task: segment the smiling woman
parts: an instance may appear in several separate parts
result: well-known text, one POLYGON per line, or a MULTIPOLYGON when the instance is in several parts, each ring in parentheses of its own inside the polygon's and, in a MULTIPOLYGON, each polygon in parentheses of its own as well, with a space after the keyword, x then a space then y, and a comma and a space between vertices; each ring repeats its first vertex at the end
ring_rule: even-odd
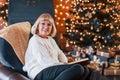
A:
POLYGON ((101 76, 99 72, 98 71, 94 71, 92 74, 91 70, 88 67, 80 65, 81 64, 69 64, 66 56, 63 52, 59 47, 53 38, 56 34, 56 29, 55 25, 54 20, 51 15, 47 13, 42 13, 44 14, 41 14, 35 22, 35 23, 32 27, 31 32, 33 35, 30 39, 28 45, 25 55, 25 64, 23 68, 23 70, 27 72, 27 74, 31 79, 38 80, 84 80, 88 79, 93 80, 93 79, 90 79, 95 76, 96 77, 95 73, 96 75, 97 73, 97 78, 99 77, 99 79, 93 78, 95 79, 94 80, 101 80, 101 76))
POLYGON ((40 37, 44 38, 48 38, 45 36, 50 35, 52 28, 52 26, 49 21, 44 21, 46 20, 42 21, 40 22, 42 23, 38 23, 40 24, 38 25, 42 27, 39 27, 37 31, 39 32, 37 33, 40 37))

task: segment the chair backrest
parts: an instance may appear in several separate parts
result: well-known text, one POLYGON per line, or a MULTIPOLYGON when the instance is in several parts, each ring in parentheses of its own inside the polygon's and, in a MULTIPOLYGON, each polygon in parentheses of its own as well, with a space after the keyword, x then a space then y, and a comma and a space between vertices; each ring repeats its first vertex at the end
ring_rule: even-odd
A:
POLYGON ((30 33, 31 25, 29 22, 18 22, 20 23, 16 23, 11 25, 0 31, 0 63, 7 67, 11 68, 25 75, 27 74, 22 70, 22 68, 24 64, 24 57, 28 42, 30 37, 30 33))

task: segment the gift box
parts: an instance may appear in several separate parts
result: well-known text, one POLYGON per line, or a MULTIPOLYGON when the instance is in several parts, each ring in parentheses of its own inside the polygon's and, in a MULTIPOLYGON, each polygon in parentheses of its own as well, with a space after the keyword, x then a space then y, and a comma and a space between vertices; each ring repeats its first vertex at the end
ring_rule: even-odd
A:
POLYGON ((110 51, 106 52, 97 50, 97 53, 95 53, 99 56, 103 56, 109 58, 114 56, 115 54, 115 52, 110 51))
POLYGON ((108 75, 106 76, 111 75, 120 75, 120 68, 118 67, 109 67, 111 68, 106 68, 104 71, 104 75, 108 75))

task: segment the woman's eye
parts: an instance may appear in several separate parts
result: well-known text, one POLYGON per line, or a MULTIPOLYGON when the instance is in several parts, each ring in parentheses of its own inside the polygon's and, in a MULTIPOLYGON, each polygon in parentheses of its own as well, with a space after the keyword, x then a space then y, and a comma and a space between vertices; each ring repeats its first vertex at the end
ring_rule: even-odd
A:
POLYGON ((42 25, 45 25, 45 23, 42 23, 42 25))
POLYGON ((44 25, 48 26, 52 26, 52 24, 48 23, 43 23, 45 22, 41 23, 41 25, 43 25, 44 27, 44 25))
POLYGON ((52 24, 48 24, 48 26, 52 26, 52 24))

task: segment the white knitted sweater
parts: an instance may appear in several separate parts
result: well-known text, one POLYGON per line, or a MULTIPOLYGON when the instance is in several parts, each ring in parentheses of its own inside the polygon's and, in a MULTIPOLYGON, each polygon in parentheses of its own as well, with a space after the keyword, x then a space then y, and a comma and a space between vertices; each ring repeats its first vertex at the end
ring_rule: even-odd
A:
POLYGON ((33 35, 29 42, 27 50, 25 56, 25 64, 23 68, 24 71, 27 71, 28 75, 31 79, 34 79, 37 74, 42 70, 50 66, 63 64, 64 63, 68 62, 67 58, 64 54, 60 49, 53 38, 49 36, 48 35, 48 39, 46 39, 42 38, 37 35, 33 35))

